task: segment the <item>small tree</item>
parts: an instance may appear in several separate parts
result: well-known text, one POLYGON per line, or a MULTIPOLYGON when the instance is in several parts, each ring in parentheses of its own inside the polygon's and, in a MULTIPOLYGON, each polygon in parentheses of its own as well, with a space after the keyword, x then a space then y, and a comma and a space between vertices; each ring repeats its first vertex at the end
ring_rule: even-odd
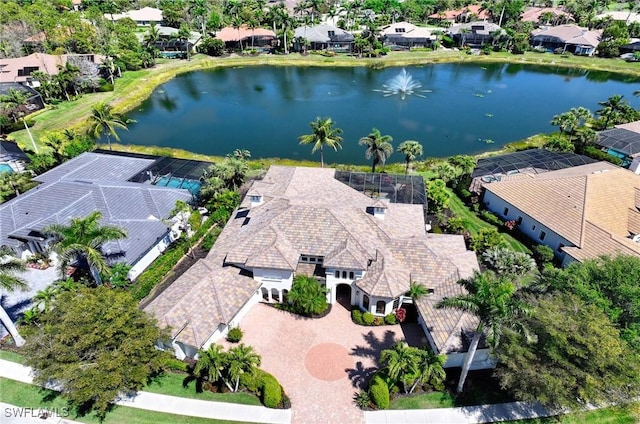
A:
POLYGON ((409 167, 411 162, 423 154, 423 147, 418 141, 408 140, 401 143, 398 147, 398 152, 399 152, 405 155, 405 159, 406 165, 405 170, 405 174, 408 174, 409 167))
POLYGON ((328 306, 326 299, 327 289, 322 286, 312 277, 304 275, 297 275, 294 279, 292 287, 287 298, 293 311, 305 315, 310 315, 319 314, 325 311, 328 306))
POLYGON ((375 173, 376 166, 381 163, 384 165, 389 156, 393 153, 393 147, 391 143, 394 139, 388 135, 382 135, 378 129, 373 128, 371 133, 365 137, 363 137, 359 140, 359 144, 366 146, 365 157, 368 159, 372 159, 372 173, 375 173))
POLYGON ((324 118, 317 117, 317 119, 310 123, 312 130, 311 134, 302 135, 298 137, 299 143, 303 145, 312 144, 312 154, 319 150, 321 159, 321 166, 324 167, 324 161, 323 150, 324 146, 328 146, 336 151, 342 148, 342 130, 339 128, 334 128, 334 123, 330 117, 324 118))

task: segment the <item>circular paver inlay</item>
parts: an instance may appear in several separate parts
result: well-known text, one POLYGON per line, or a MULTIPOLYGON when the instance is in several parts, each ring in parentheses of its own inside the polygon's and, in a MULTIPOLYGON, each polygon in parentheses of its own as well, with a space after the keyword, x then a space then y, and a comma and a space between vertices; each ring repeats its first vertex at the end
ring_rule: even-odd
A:
POLYGON ((347 376, 347 369, 353 368, 353 359, 346 348, 338 344, 332 343, 324 343, 315 346, 310 349, 305 358, 305 366, 308 372, 315 378, 326 381, 333 381, 338 380, 347 376))

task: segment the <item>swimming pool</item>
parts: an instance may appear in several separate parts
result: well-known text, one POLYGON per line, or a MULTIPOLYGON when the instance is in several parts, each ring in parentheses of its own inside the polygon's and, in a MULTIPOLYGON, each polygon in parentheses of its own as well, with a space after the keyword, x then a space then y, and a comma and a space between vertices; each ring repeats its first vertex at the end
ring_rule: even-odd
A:
POLYGON ((12 167, 8 164, 4 163, 0 163, 0 173, 5 172, 13 173, 14 171, 12 167))
POLYGON ((174 177, 168 177, 164 176, 159 179, 155 184, 155 185, 168 187, 185 189, 191 192, 194 196, 198 194, 202 184, 198 181, 184 178, 174 177))

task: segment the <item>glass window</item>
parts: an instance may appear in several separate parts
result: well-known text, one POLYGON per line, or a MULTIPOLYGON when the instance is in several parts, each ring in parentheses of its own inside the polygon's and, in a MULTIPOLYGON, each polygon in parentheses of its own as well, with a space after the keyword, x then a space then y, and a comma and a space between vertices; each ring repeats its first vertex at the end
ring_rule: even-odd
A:
POLYGON ((546 232, 542 231, 541 230, 540 236, 541 237, 539 237, 541 241, 545 239, 546 235, 546 232))
POLYGON ((506 216, 508 214, 509 210, 509 208, 505 207, 503 211, 503 215, 506 216))
POLYGON ((367 311, 369 311, 369 305, 370 299, 369 301, 369 296, 365 294, 364 296, 363 294, 363 299, 362 304, 363 308, 367 311))
POLYGON ((354 278, 354 273, 355 272, 351 271, 349 273, 349 279, 353 280, 354 278))
POLYGON ((521 216, 519 216, 516 221, 517 224, 520 225, 522 224, 523 217, 521 216))
POLYGON ((383 301, 378 301, 376 304, 376 313, 379 314, 384 314, 385 312, 386 303, 383 301))
POLYGON ((340 271, 338 271, 336 270, 334 274, 334 277, 337 279, 341 278, 340 277, 340 271))
POLYGON ((342 271, 342 279, 347 279, 347 271, 342 271))
POLYGON ((531 229, 533 232, 536 228, 536 225, 534 225, 536 224, 532 225, 531 229))

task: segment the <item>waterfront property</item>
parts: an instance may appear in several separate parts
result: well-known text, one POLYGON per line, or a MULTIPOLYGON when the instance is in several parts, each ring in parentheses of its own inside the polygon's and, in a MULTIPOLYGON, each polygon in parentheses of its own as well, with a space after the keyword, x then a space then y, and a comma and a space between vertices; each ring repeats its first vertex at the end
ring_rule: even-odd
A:
POLYGON ((573 24, 562 25, 549 27, 542 27, 531 32, 531 44, 536 48, 552 51, 559 49, 563 52, 567 52, 579 55, 593 56, 597 47, 601 40, 602 30, 590 30, 573 24))
POLYGON ((300 52, 308 50, 325 50, 344 53, 351 52, 354 41, 354 36, 350 33, 344 30, 331 25, 322 24, 311 27, 309 26, 304 26, 296 28, 294 34, 294 51, 300 52), (301 43, 300 40, 307 40, 308 46, 301 43))
POLYGON ((49 241, 42 231, 48 224, 66 224, 70 219, 84 217, 94 211, 102 212, 101 224, 118 226, 126 230, 129 237, 117 241, 105 243, 102 249, 106 256, 117 262, 124 262, 132 266, 128 277, 134 279, 180 235, 179 223, 168 224, 163 221, 169 218, 177 200, 190 201, 193 196, 186 190, 127 181, 154 164, 156 160, 94 153, 85 153, 35 178, 40 185, 17 197, 0 205, 0 245, 12 248, 17 255, 23 258, 46 251, 49 241))
POLYGON ((162 10, 150 7, 144 7, 144 8, 133 10, 118 14, 114 14, 108 13, 104 14, 105 19, 112 20, 118 20, 128 18, 134 21, 139 26, 145 26, 153 24, 162 25, 163 21, 163 15, 162 10))
POLYGON ((457 45, 462 46, 481 46, 488 43, 492 43, 494 39, 506 33, 501 27, 494 23, 482 21, 474 21, 476 22, 471 22, 453 25, 448 32, 457 45))
POLYGON ((387 25, 382 28, 380 32, 380 36, 384 45, 394 50, 409 49, 413 47, 431 47, 436 38, 430 29, 417 26, 408 22, 403 21, 387 25))
POLYGON ((22 172, 26 163, 30 161, 27 156, 19 147, 16 143, 3 140, 0 140, 0 172, 6 171, 9 172, 22 172))
POLYGON ((243 48, 269 48, 274 40, 276 40, 276 34, 272 30, 261 28, 250 28, 246 25, 243 25, 237 28, 229 26, 222 29, 216 32, 215 38, 219 39, 223 41, 226 49, 231 50, 243 48))
POLYGON ((598 132, 598 139, 595 143, 609 154, 622 159, 622 167, 627 167, 635 173, 640 173, 640 120, 625 124, 617 125, 613 128, 598 132))
POLYGON ((72 54, 54 55, 42 53, 34 53, 26 56, 15 58, 0 58, 0 82, 7 82, 20 83, 32 87, 39 87, 40 83, 32 77, 33 72, 42 72, 49 75, 57 75, 62 67, 64 67, 68 62, 75 65, 82 61, 90 63, 96 66, 104 60, 104 56, 96 54, 72 54))
MULTIPOLYGON (((201 260, 148 304, 145 310, 171 329, 172 347, 179 358, 192 357, 226 334, 229 328, 237 326, 253 305, 259 302, 285 303, 295 275, 311 275, 328 290, 327 301, 333 305, 338 301, 380 317, 393 313, 400 307, 416 308, 418 318, 434 351, 449 355, 447 366, 461 366, 464 347, 460 332, 475 328, 473 317, 458 311, 435 309, 434 305, 443 297, 461 294, 463 289, 456 281, 470 276, 479 268, 475 254, 467 250, 462 236, 428 234, 425 228, 425 204, 398 203, 403 197, 384 194, 371 198, 338 179, 334 169, 272 166, 262 180, 253 183, 239 208, 230 219, 207 257, 201 260), (414 305, 408 294, 411 282, 423 284, 430 293, 414 305)), ((475 369, 492 366, 486 352, 476 355, 475 369)), ((403 191, 402 183, 396 183, 396 191, 403 191)))
POLYGON ((564 266, 573 261, 581 261, 604 255, 622 254, 640 256, 640 176, 604 161, 540 174, 516 174, 505 177, 500 181, 485 185, 484 203, 488 209, 506 221, 514 220, 519 231, 537 243, 550 246, 564 266))

